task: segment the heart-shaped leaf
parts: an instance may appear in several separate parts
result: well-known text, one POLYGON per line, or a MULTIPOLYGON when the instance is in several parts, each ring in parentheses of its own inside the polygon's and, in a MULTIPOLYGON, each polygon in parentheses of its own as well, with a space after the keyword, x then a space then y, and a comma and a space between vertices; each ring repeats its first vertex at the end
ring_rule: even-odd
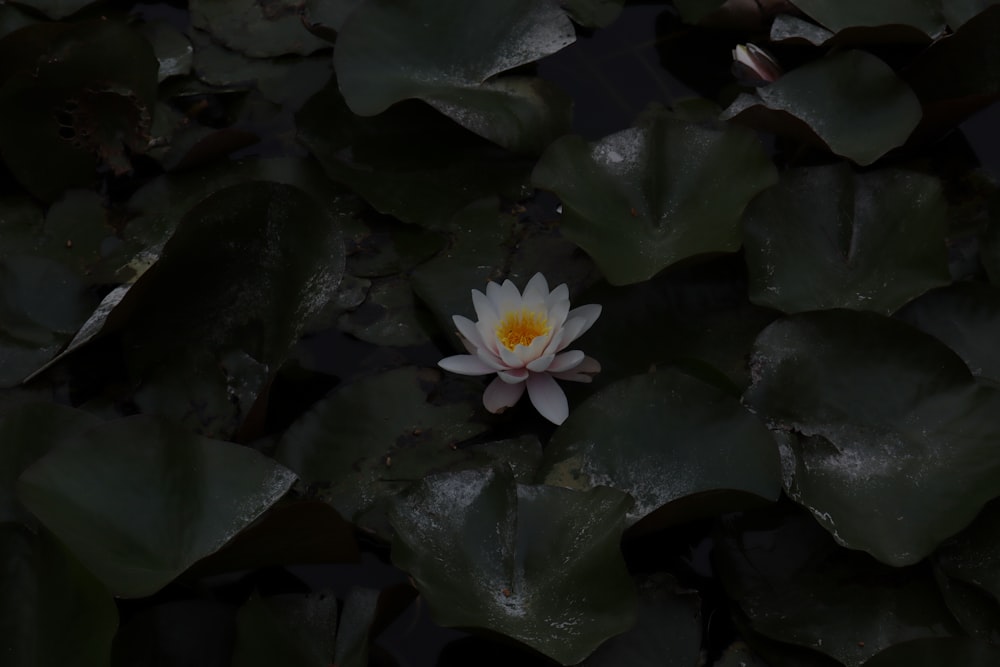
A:
POLYGON ((511 473, 496 469, 476 469, 427 477, 400 501, 390 516, 396 532, 392 548, 393 563, 407 571, 428 604, 435 622, 448 627, 475 628, 506 635, 567 666, 581 661, 608 638, 626 630, 634 624, 636 597, 619 548, 624 516, 631 502, 623 493, 604 487, 584 492, 547 486, 516 485, 511 473))
POLYGON ((737 399, 718 388, 672 369, 664 369, 619 381, 599 391, 574 410, 567 421, 553 434, 538 475, 544 483, 581 489, 609 486, 631 494, 636 502, 626 517, 627 524, 634 524, 654 513, 662 520, 678 522, 738 509, 748 503, 776 500, 782 487, 777 447, 766 427, 742 407, 737 399))
MULTIPOLYGON (((487 463, 493 458, 486 448, 455 449, 455 444, 482 432, 485 427, 468 420, 480 399, 465 386, 455 385, 464 401, 456 403, 444 403, 435 398, 445 390, 439 383, 442 375, 436 370, 404 367, 363 379, 338 389, 315 406, 286 432, 278 447, 276 458, 309 482, 323 482, 325 496, 346 519, 357 521, 361 514, 384 502, 432 471, 487 463)), ((374 519, 364 525, 372 529, 382 530, 381 521, 374 519)))
POLYGON ((742 242, 738 221, 750 199, 777 180, 777 172, 752 132, 730 125, 713 127, 682 121, 662 112, 647 115, 641 126, 618 132, 590 145, 578 136, 566 136, 553 143, 538 162, 531 179, 537 187, 553 191, 563 201, 562 233, 592 256, 611 284, 626 284, 646 280, 668 266, 695 255, 736 251, 742 242))
POLYGON ((211 33, 214 38, 229 48, 257 58, 294 54, 304 55, 329 46, 327 42, 311 35, 302 22, 300 12, 304 3, 287 0, 269 0, 265 3, 254 0, 192 0, 190 4, 191 22, 193 26, 211 33))
POLYGON ((938 667, 945 664, 960 665, 964 667, 992 667, 1000 662, 1000 647, 985 642, 962 637, 916 639, 891 646, 864 663, 864 667, 938 667))
POLYGON ((351 14, 338 35, 334 61, 340 88, 351 111, 364 116, 379 114, 397 102, 413 98, 425 100, 463 126, 513 150, 538 150, 568 127, 569 100, 550 89, 547 83, 491 78, 496 75, 553 53, 575 41, 574 29, 558 5, 547 0, 491 0, 487 2, 463 0, 376 0, 364 3, 351 14), (534 140, 521 134, 541 133, 534 140))
POLYGON ((287 492, 295 478, 295 474, 249 448, 196 436, 169 421, 140 416, 108 422, 65 439, 21 475, 18 485, 18 499, 117 595, 136 598, 154 593, 202 557, 217 550, 287 492))
MULTIPOLYGON (((924 0, 882 0, 878 2, 843 2, 839 0, 794 0, 794 6, 827 28, 835 32, 856 27, 871 27, 895 25, 913 26, 930 37, 936 37, 943 31, 945 26, 936 2, 928 2, 924 0)), ((946 0, 945 5, 952 0, 946 0)))
POLYGON ((938 179, 918 173, 887 169, 855 175, 846 164, 806 168, 785 172, 779 185, 763 193, 749 205, 744 220, 746 258, 750 279, 750 298, 758 304, 790 312, 836 308, 868 310, 889 314, 926 290, 950 283, 945 241, 947 208, 938 179))
POLYGON ((943 540, 965 527, 987 501, 1000 494, 1000 454, 995 445, 1000 428, 995 416, 1000 408, 1000 390, 977 384, 960 358, 937 340, 901 322, 870 314, 847 311, 821 311, 790 317, 772 324, 759 335, 750 361, 755 380, 743 400, 779 431, 792 432, 783 452, 786 490, 792 498, 809 508, 842 545, 867 551, 887 564, 900 565, 915 563, 930 554, 943 540))
POLYGON ((910 87, 899 78, 887 64, 867 52, 851 49, 817 60, 792 70, 770 85, 761 87, 755 95, 743 94, 721 114, 724 119, 733 119, 782 134, 791 134, 803 139, 815 138, 835 153, 863 165, 871 164, 889 151, 904 144, 922 117, 920 102, 910 87))

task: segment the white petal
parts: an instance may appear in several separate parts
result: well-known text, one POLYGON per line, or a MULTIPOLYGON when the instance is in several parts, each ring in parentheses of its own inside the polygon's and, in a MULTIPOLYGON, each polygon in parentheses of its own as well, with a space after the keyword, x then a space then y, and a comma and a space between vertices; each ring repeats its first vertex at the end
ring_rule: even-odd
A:
MULTIPOLYGON (((498 350, 501 362, 508 368, 524 368, 525 362, 513 351, 512 351, 503 345, 498 345, 498 350)), ((518 347, 524 347, 522 346, 516 346, 515 349, 518 347)))
POLYGON ((500 317, 495 305, 491 299, 478 290, 472 289, 472 298, 478 321, 478 324, 483 325, 488 329, 494 328, 500 317))
POLYGON ((553 376, 560 380, 588 383, 592 382, 593 375, 601 371, 600 363, 596 360, 590 357, 585 357, 579 365, 569 371, 553 373, 553 376))
POLYGON ((517 403, 524 391, 525 387, 525 383, 510 384, 504 382, 498 377, 492 381, 485 391, 483 397, 483 403, 487 410, 492 413, 499 413, 517 403))
POLYGON ((475 324, 467 318, 459 315, 454 315, 453 321, 461 336, 463 337, 476 348, 480 348, 484 347, 484 342, 480 333, 475 324))
POLYGON ((568 416, 568 404, 565 394, 553 377, 545 373, 532 373, 526 383, 530 400, 540 414, 550 421, 558 425, 563 423, 568 416))
POLYGON ((487 350, 479 347, 476 352, 478 359, 486 365, 496 371, 505 370, 509 367, 487 350))
POLYGON ((438 365, 445 370, 455 373, 465 375, 482 375, 496 372, 497 371, 484 363, 478 358, 471 355, 455 355, 439 360, 438 365))
POLYGON ((578 338, 590 328, 601 314, 602 308, 599 304, 588 304, 569 311, 564 329, 567 331, 562 343, 564 347, 578 338))
POLYGON ((499 289, 497 296, 494 301, 501 318, 507 312, 520 310, 523 304, 521 295, 514 283, 506 279, 499 289))
POLYGON ((498 377, 505 382, 512 384, 521 383, 527 380, 529 376, 528 370, 523 369, 511 369, 513 370, 498 371, 498 377))
POLYGON ((549 294, 548 284, 544 276, 540 273, 536 273, 529 281, 526 286, 523 293, 523 305, 528 308, 541 310, 546 308, 546 301, 549 294))
POLYGON ((546 308, 549 309, 556 303, 560 301, 569 301, 569 291, 567 285, 564 283, 557 286, 548 296, 546 300, 546 308))
POLYGON ((561 328, 556 331, 547 344, 543 354, 554 354, 559 351, 562 347, 566 347, 560 342, 564 339, 565 332, 565 328, 561 328))
POLYGON ((554 330, 562 328, 566 320, 570 307, 570 303, 568 299, 564 299, 555 302, 547 308, 547 324, 554 330))
POLYGON ((575 369, 585 360, 585 355, 582 351, 576 350, 565 352, 556 356, 548 368, 549 372, 554 373, 561 373, 570 371, 575 369))
POLYGON ((549 369, 550 365, 555 357, 555 354, 545 354, 530 362, 526 366, 527 369, 535 372, 543 372, 549 369))
POLYGON ((536 337, 528 346, 519 345, 515 346, 514 353, 516 357, 520 360, 519 366, 523 366, 543 355, 551 337, 551 333, 545 335, 536 337))

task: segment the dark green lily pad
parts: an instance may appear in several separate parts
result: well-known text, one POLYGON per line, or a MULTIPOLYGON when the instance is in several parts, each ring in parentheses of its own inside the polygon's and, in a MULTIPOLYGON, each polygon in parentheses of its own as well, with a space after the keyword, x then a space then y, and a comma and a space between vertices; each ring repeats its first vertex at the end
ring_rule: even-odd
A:
POLYGON ((1000 602, 1000 504, 995 502, 988 505, 969 527, 944 544, 936 555, 935 560, 947 575, 976 586, 989 593, 996 601, 1000 602))
POLYGON ((938 179, 913 172, 886 169, 857 175, 845 164, 833 166, 804 168, 785 172, 779 185, 761 194, 748 208, 744 220, 746 258, 750 279, 750 299, 755 303, 789 312, 836 308, 868 310, 889 314, 929 289, 950 283, 946 242, 947 208, 938 179))
POLYGON ((925 105, 925 116, 942 128, 951 126, 974 112, 987 106, 1000 97, 1000 43, 994 38, 1000 28, 1000 5, 992 5, 968 20, 951 35, 934 43, 917 57, 906 71, 905 77, 925 105))
MULTIPOLYGON (((465 465, 470 459, 481 465, 494 457, 477 449, 456 449, 455 444, 483 432, 485 426, 469 421, 480 398, 466 387, 461 390, 462 402, 444 404, 439 398, 441 374, 437 370, 403 367, 360 380, 337 389, 289 428, 279 443, 276 459, 296 472, 307 482, 320 483, 325 497, 347 520, 357 520, 359 516, 431 472, 465 465)), ((382 530, 374 515, 367 524, 370 528, 382 530)))
POLYGON ((110 421, 63 440, 21 475, 18 486, 18 499, 117 595, 127 597, 141 597, 155 593, 196 561, 220 548, 289 490, 295 474, 249 448, 196 436, 171 422, 142 416, 110 421))
POLYGON ((983 12, 989 7, 999 4, 998 0, 949 0, 941 3, 941 11, 953 31, 957 30, 966 22, 983 12))
POLYGON ((17 4, 32 8, 46 15, 51 19, 61 19, 69 16, 92 4, 96 4, 97 0, 17 0, 17 4))
POLYGON ((230 48, 256 58, 261 58, 291 54, 306 55, 320 49, 329 47, 328 43, 310 34, 299 16, 303 3, 292 0, 267 0, 263 2, 252 0, 191 0, 190 5, 192 26, 209 32, 220 42, 230 48))
POLYGON ((772 428, 794 434, 783 450, 786 489, 791 497, 808 508, 842 545, 867 551, 886 564, 914 564, 931 553, 940 543, 970 523, 982 506, 1000 490, 1000 456, 995 445, 1000 429, 995 416, 1000 408, 1000 390, 977 384, 961 359, 939 341, 901 322, 871 314, 848 311, 823 311, 794 316, 771 324, 758 338, 750 361, 755 381, 743 398, 750 407, 768 419, 772 428))
POLYGON ((448 332, 454 332, 453 315, 474 316, 471 294, 471 289, 484 289, 487 282, 499 279, 499 272, 509 253, 509 247, 513 242, 513 219, 498 212, 498 200, 488 197, 471 204, 451 218, 452 242, 435 257, 417 268, 412 275, 413 290, 436 316, 442 329, 448 332), (467 260, 471 257, 477 258, 473 263, 467 260))
POLYGON ((786 42, 795 43, 804 43, 819 46, 823 45, 833 37, 834 33, 827 29, 793 15, 787 14, 780 14, 772 21, 769 37, 770 41, 776 43, 786 42))
POLYGON ((721 115, 725 119, 732 119, 781 134, 790 134, 803 140, 816 139, 836 154, 847 157, 861 165, 871 164, 891 150, 904 144, 923 116, 920 103, 912 89, 897 76, 887 64, 864 51, 850 50, 823 58, 794 69, 771 84, 760 88, 755 95, 743 94, 721 115))
MULTIPOLYGON (((866 555, 836 547, 832 539, 803 512, 788 513, 787 507, 728 519, 715 543, 714 562, 729 596, 739 604, 754 631, 775 640, 827 655, 846 667, 860 667, 868 658, 899 642, 917 638, 952 636, 958 629, 931 579, 923 568, 899 569, 880 564, 866 555)), ((804 660, 793 664, 813 664, 804 660)))
POLYGON ((712 14, 724 4, 725 0, 675 0, 674 3, 682 19, 688 23, 697 24, 712 14))
POLYGON ((36 667, 40 665, 78 665, 82 667, 105 667, 110 664, 112 641, 119 621, 115 602, 104 586, 47 533, 35 534, 16 523, 2 523, 0 527, 0 588, 4 593, 0 598, 0 627, 3 639, 3 658, 5 667, 36 667))
POLYGON ((37 18, 30 16, 12 4, 0 5, 0 40, 8 34, 20 28, 39 22, 37 18))
POLYGON ((161 82, 170 77, 186 75, 190 73, 193 61, 194 49, 190 39, 167 21, 154 21, 140 26, 139 30, 151 44, 159 64, 158 81, 161 82))
POLYGON ((21 472, 50 450, 53 444, 86 428, 96 425, 100 420, 86 412, 49 403, 37 403, 33 402, 12 408, 0 413, 0 442, 5 443, 0 449, 0 522, 30 521, 29 515, 21 508, 15 497, 14 484, 21 472))
POLYGON ((416 303, 409 280, 402 278, 384 279, 373 283, 365 301, 361 306, 340 316, 338 326, 341 330, 351 334, 362 340, 378 345, 397 346, 410 346, 424 344, 430 340, 416 310, 416 303))
POLYGON ((580 667, 691 667, 701 663, 701 635, 700 600, 696 591, 682 590, 671 576, 661 574, 640 578, 637 583, 639 599, 637 623, 632 629, 605 642, 589 657, 581 663, 580 667))
POLYGON ((948 664, 966 667, 992 667, 1000 662, 1000 647, 985 642, 963 637, 922 638, 900 643, 889 647, 864 663, 864 667, 937 667, 948 664))
POLYGON ((516 157, 458 125, 425 104, 413 101, 396 105, 378 116, 363 118, 352 113, 345 104, 336 83, 332 82, 308 101, 295 117, 299 138, 319 161, 331 179, 349 186, 377 210, 402 220, 434 228, 444 228, 454 214, 474 201, 499 194, 515 199, 525 196, 531 162, 516 157))
POLYGON ((555 92, 548 84, 522 79, 491 79, 496 75, 554 53, 576 40, 572 24, 556 4, 543 0, 406 0, 401 2, 377 1, 363 3, 352 13, 338 34, 334 63, 343 97, 354 114, 373 116, 406 99, 423 99, 463 126, 512 150, 541 150, 546 143, 568 129, 569 100, 555 92))
POLYGON ((996 344, 1000 337, 1000 290, 982 283, 963 282, 929 292, 907 306, 898 313, 899 318, 936 337, 961 356, 975 376, 988 379, 1000 384, 1000 352, 996 344))
POLYGON ((342 276, 344 261, 343 242, 336 219, 312 197, 295 187, 271 182, 251 182, 220 189, 187 212, 152 272, 144 274, 119 306, 133 308, 123 339, 131 372, 149 381, 139 398, 145 409, 186 421, 195 429, 229 436, 245 418, 311 317, 331 299, 342 276), (198 378, 199 393, 214 396, 205 414, 206 396, 190 396, 181 389, 194 378, 198 378))
POLYGON ((561 4, 575 22, 586 27, 606 27, 615 21, 621 13, 624 0, 567 0, 561 4))
POLYGON ((701 254, 736 251, 742 242, 738 221, 750 199, 778 180, 776 171, 753 133, 731 125, 709 127, 679 120, 666 113, 647 114, 642 125, 609 136, 591 145, 578 136, 565 136, 552 144, 537 164, 531 180, 537 187, 554 192, 563 201, 563 217, 560 227, 564 235, 592 256, 610 283, 618 285, 647 280, 661 270, 684 259, 701 254))
POLYGON ((443 626, 485 630, 514 639, 567 666, 587 658, 603 641, 632 627, 636 615, 636 596, 618 547, 624 518, 631 502, 626 495, 606 487, 583 492, 546 486, 517 485, 509 472, 497 469, 476 469, 427 477, 400 500, 390 516, 396 532, 392 551, 393 563, 408 572, 428 605, 435 622, 443 626))
POLYGON ((832 0, 794 0, 794 5, 799 9, 824 26, 834 32, 857 27, 872 27, 898 25, 911 26, 918 29, 929 37, 937 37, 945 28, 937 3, 923 0, 883 0, 879 2, 855 3, 832 0))
POLYGON ((765 426, 742 407, 737 399, 716 387, 672 369, 663 369, 613 383, 574 408, 567 422, 554 432, 538 474, 543 483, 579 489, 607 486, 629 493, 637 501, 626 517, 626 524, 680 522, 776 500, 781 491, 781 475, 776 444, 765 426))

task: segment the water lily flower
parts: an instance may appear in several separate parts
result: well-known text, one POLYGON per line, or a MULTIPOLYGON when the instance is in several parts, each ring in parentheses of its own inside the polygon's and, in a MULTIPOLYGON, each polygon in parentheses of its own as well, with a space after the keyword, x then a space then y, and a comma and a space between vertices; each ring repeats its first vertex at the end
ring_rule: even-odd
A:
POLYGON ((732 68, 735 76, 745 85, 758 86, 773 82, 785 73, 774 57, 763 49, 752 44, 738 45, 732 50, 733 64, 732 68))
POLYGON ((489 281, 485 294, 473 288, 472 297, 478 321, 457 315, 453 317, 460 339, 470 354, 451 356, 438 361, 440 367, 451 372, 466 375, 497 375, 484 392, 483 401, 487 411, 498 413, 516 404, 526 389, 532 403, 541 415, 555 424, 562 424, 568 416, 568 400, 556 380, 589 382, 600 369, 600 363, 578 350, 563 351, 594 324, 602 310, 601 305, 589 304, 570 310, 568 287, 564 283, 550 291, 545 277, 537 272, 528 282, 522 295, 509 279, 501 285, 489 281))

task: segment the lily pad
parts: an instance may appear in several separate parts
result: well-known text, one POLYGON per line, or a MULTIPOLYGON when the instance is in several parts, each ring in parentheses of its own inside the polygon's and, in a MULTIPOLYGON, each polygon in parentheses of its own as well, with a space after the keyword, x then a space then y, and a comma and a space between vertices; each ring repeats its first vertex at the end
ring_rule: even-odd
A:
POLYGON ((334 63, 342 95, 353 112, 363 116, 378 115, 394 104, 407 99, 423 99, 461 125, 512 150, 538 150, 568 128, 569 101, 546 84, 523 79, 491 79, 496 75, 554 53, 576 40, 572 24, 557 5, 546 0, 377 0, 363 3, 350 16, 338 35, 334 63))
POLYGON ((158 81, 161 82, 170 77, 186 75, 190 73, 193 61, 194 48, 189 38, 167 21, 155 21, 141 25, 139 29, 151 44, 159 64, 158 81))
POLYGON ((66 438, 22 474, 17 486, 19 501, 61 540, 116 596, 141 597, 156 592, 199 559, 219 549, 284 494, 295 480, 295 474, 254 451, 235 444, 201 438, 170 422, 141 415, 106 423, 66 438))
POLYGON ((750 199, 777 181, 777 172, 752 132, 730 125, 708 127, 699 123, 684 122, 662 112, 647 115, 641 126, 618 132, 590 145, 578 136, 565 136, 552 144, 537 164, 531 180, 537 187, 552 191, 563 201, 563 217, 560 228, 564 235, 592 256, 610 283, 618 285, 644 281, 668 266, 700 254, 736 251, 742 242, 738 221, 750 199))
POLYGON ((841 2, 837 0, 794 0, 794 6, 827 28, 834 32, 857 27, 873 27, 893 25, 904 25, 916 28, 930 37, 938 37, 945 27, 937 3, 924 0, 882 0, 878 2, 841 2))
POLYGON ((579 667, 620 667, 624 665, 631 667, 692 667, 701 663, 701 635, 700 600, 697 592, 680 589, 673 577, 665 574, 639 578, 637 582, 639 599, 637 624, 628 631, 610 639, 599 647, 595 653, 581 663, 579 667))
POLYGON ((936 667, 946 664, 962 665, 964 667, 991 667, 1000 661, 1000 647, 985 642, 962 637, 916 639, 891 646, 864 663, 864 667, 936 667))
POLYGON ((746 258, 750 279, 750 299, 755 303, 789 312, 836 308, 868 310, 889 314, 929 289, 950 283, 946 242, 947 207, 937 178, 891 168, 856 175, 846 164, 833 166, 804 168, 785 172, 779 185, 761 194, 748 208, 744 220, 746 258), (816 202, 822 200, 827 203, 818 208, 816 202))
MULTIPOLYGON (((715 545, 714 560, 729 596, 739 604, 754 631, 772 639, 827 655, 846 667, 859 667, 882 650, 906 640, 928 637, 948 637, 958 630, 933 581, 922 568, 897 569, 878 563, 866 555, 841 549, 807 514, 779 508, 727 520, 715 545)), ((812 664, 804 661, 793 664, 812 664)))
POLYGON ((0 522, 11 522, 15 521, 30 522, 30 517, 17 502, 13 484, 24 470, 49 451, 53 444, 99 423, 98 419, 87 412, 53 404, 32 402, 12 408, 0 413, 0 440, 4 445, 0 450, 0 522))
POLYGON ((546 486, 517 485, 509 472, 497 469, 476 469, 427 477, 401 500, 390 515, 396 533, 392 551, 393 563, 408 572, 429 607, 434 621, 443 626, 484 630, 508 636, 567 666, 580 662, 608 638, 628 630, 636 620, 636 597, 619 548, 624 516, 631 502, 626 495, 605 487, 585 492, 546 486))
POLYGON ((697 24, 718 10, 725 2, 725 0, 675 0, 674 3, 681 17, 686 23, 697 24))
POLYGON ((0 588, 5 592, 0 598, 0 626, 2 630, 4 664, 8 667, 35 667, 41 665, 78 665, 82 667, 104 667, 110 664, 112 643, 118 623, 116 604, 108 591, 55 540, 45 532, 35 534, 16 523, 2 523, 0 527, 0 588))
POLYGON ((985 11, 989 7, 999 4, 998 0, 950 0, 941 3, 941 10, 948 24, 953 31, 958 30, 964 23, 985 11))
POLYGON ((991 380, 1000 386, 1000 353, 995 342, 1000 339, 1000 290, 982 283, 963 282, 929 292, 907 306, 898 313, 899 318, 934 336, 945 343, 963 359, 975 376, 991 380))
POLYGON ((409 281, 403 278, 380 280, 372 285, 364 304, 340 317, 337 323, 340 329, 370 343, 391 346, 410 346, 423 344, 430 341, 419 316, 413 292, 409 281))
POLYGON ((417 102, 404 102, 372 118, 361 118, 348 109, 336 83, 332 82, 308 101, 296 116, 299 138, 319 161, 331 179, 349 186, 377 210, 402 220, 434 228, 444 227, 455 213, 476 200, 501 194, 517 200, 528 193, 525 188, 532 163, 515 156, 463 128, 425 104, 417 102))
POLYGON ((629 526, 645 519, 644 525, 682 522, 777 499, 782 489, 777 446, 766 427, 742 407, 737 399, 718 388, 673 369, 664 369, 616 382, 593 395, 573 411, 564 425, 557 429, 546 450, 538 478, 548 484, 580 489, 608 486, 630 494, 637 501, 625 518, 629 526))
POLYGON ((912 89, 897 76, 887 64, 866 52, 851 49, 814 61, 793 70, 769 85, 761 87, 754 95, 742 94, 722 114, 723 119, 732 119, 781 134, 790 134, 804 140, 817 140, 835 153, 863 165, 871 164, 891 150, 904 144, 923 116, 920 103, 912 89))
POLYGON ((291 54, 306 55, 320 49, 329 47, 328 43, 310 34, 303 24, 299 14, 303 3, 292 0, 267 0, 260 2, 253 0, 190 0, 191 21, 193 26, 209 32, 220 42, 230 48, 256 58, 261 58, 291 54))
MULTIPOLYGON (((439 371, 404 367, 376 375, 339 388, 296 422, 280 440, 276 459, 298 473, 304 481, 321 484, 325 498, 348 520, 357 520, 360 515, 397 494, 432 471, 467 465, 471 459, 482 465, 493 458, 475 449, 456 449, 456 444, 482 432, 486 427, 470 421, 480 397, 469 392, 467 387, 460 389, 461 402, 444 403, 439 371)), ((366 525, 372 529, 383 529, 374 515, 366 525)))
POLYGON ((310 318, 332 298, 344 270, 344 250, 337 220, 314 199, 296 187, 271 182, 237 184, 217 191, 189 211, 164 249, 155 271, 144 274, 118 307, 133 309, 123 337, 131 372, 154 382, 144 395, 147 409, 188 421, 193 427, 229 436, 231 426, 242 422, 310 318), (225 410, 236 409, 235 422, 211 407, 208 415, 199 414, 205 397, 195 400, 181 389, 192 378, 198 378, 201 389, 216 398, 210 403, 225 410))
POLYGON ((561 4, 576 23, 588 27, 606 27, 615 21, 621 13, 624 0, 567 0, 561 4))
POLYGON ((961 359, 939 341, 903 323, 876 315, 849 311, 823 311, 793 316, 770 325, 758 338, 750 361, 755 380, 743 400, 775 429, 797 435, 784 448, 786 489, 791 497, 811 510, 820 523, 843 545, 867 551, 886 564, 901 565, 914 564, 931 553, 940 543, 966 526, 1000 488, 1000 454, 994 446, 1000 431, 995 415, 1000 408, 1000 390, 977 384, 961 359))
POLYGON ((61 19, 69 16, 92 4, 96 4, 97 0, 17 0, 17 4, 32 8, 46 15, 51 19, 61 19))
POLYGON ((978 587, 992 595, 995 601, 1000 602, 1000 504, 994 502, 989 505, 969 527, 944 544, 936 555, 935 560, 945 573, 950 576, 978 587))

